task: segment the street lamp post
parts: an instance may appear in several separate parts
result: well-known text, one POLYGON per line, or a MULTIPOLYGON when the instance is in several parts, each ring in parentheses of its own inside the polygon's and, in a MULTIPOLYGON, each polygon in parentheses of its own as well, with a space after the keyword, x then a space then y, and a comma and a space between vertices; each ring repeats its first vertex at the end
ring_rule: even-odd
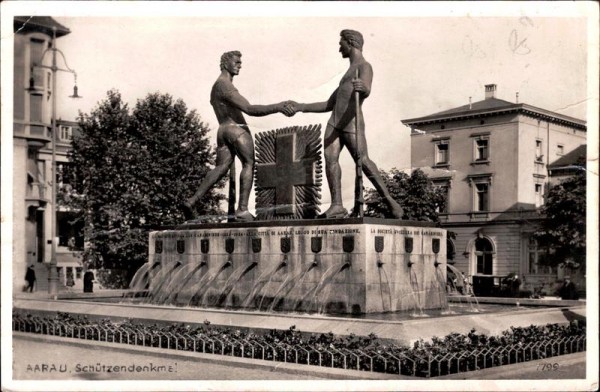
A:
POLYGON ((75 71, 68 67, 64 54, 60 50, 56 48, 56 27, 52 27, 53 33, 51 44, 51 48, 45 50, 40 60, 40 64, 34 64, 35 67, 50 69, 52 73, 52 101, 51 124, 52 130, 51 141, 52 145, 51 170, 52 174, 51 185, 51 248, 51 257, 49 266, 48 285, 48 295, 56 299, 58 291, 58 276, 56 252, 56 228, 57 224, 56 213, 56 190, 57 192, 56 183, 57 178, 56 167, 56 157, 57 127, 56 110, 57 106, 56 75, 58 71, 73 73, 75 80, 74 92, 71 98, 82 98, 78 95, 77 80, 77 75, 75 71), (52 52, 52 65, 48 66, 41 64, 48 50, 52 52), (61 54, 66 69, 59 68, 57 65, 57 52, 61 54))

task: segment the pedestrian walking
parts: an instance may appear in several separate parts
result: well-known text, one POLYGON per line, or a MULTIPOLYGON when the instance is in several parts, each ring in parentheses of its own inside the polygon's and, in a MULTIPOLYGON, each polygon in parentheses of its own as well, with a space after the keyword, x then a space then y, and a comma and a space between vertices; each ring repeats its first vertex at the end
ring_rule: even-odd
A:
POLYGON ((66 283, 66 287, 67 285, 68 289, 72 289, 75 284, 72 268, 71 270, 70 266, 67 270, 66 283))
POLYGON ((28 267, 28 268, 26 272, 25 279, 27 281, 27 285, 25 291, 33 292, 35 283, 36 281, 36 276, 34 266, 33 264, 28 267))

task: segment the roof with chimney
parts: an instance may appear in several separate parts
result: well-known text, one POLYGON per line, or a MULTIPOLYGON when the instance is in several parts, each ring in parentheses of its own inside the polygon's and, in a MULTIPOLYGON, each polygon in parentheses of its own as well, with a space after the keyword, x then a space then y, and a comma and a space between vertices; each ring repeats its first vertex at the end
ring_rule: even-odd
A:
POLYGON ((68 28, 59 23, 51 17, 47 16, 14 16, 14 29, 15 33, 19 33, 40 32, 50 36, 52 36, 54 27, 56 29, 56 37, 58 38, 66 35, 72 32, 68 28))
POLYGON ((420 126, 449 121, 492 116, 511 113, 522 114, 586 131, 586 121, 522 103, 512 103, 495 97, 496 85, 486 85, 486 98, 483 100, 421 117, 402 120, 402 123, 413 128, 420 126))

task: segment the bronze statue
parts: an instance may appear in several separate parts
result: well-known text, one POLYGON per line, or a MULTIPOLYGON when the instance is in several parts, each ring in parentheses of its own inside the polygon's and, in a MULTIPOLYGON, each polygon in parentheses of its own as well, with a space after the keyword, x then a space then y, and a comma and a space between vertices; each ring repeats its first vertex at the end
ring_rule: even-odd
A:
POLYGON ((181 206, 187 221, 195 217, 194 206, 216 182, 226 175, 231 164, 237 155, 243 165, 240 175, 240 199, 235 215, 235 221, 250 221, 255 218, 248 210, 248 202, 253 182, 254 160, 254 148, 253 139, 248 126, 242 113, 253 116, 263 116, 280 112, 290 116, 294 114, 288 102, 282 102, 270 105, 252 105, 238 91, 233 84, 233 77, 239 74, 241 67, 241 54, 238 50, 224 53, 221 57, 221 73, 212 87, 210 102, 215 112, 219 125, 217 136, 217 156, 216 167, 207 174, 195 194, 181 206))
POLYGON ((326 218, 338 218, 346 216, 347 212, 342 203, 341 186, 341 171, 339 163, 339 158, 342 148, 346 146, 355 161, 360 163, 357 171, 357 175, 363 171, 388 205, 392 217, 402 219, 403 211, 401 207, 390 195, 375 163, 369 159, 365 135, 365 125, 362 113, 362 103, 370 94, 373 75, 372 66, 363 58, 362 49, 364 40, 360 32, 352 30, 343 30, 340 34, 339 50, 344 58, 349 58, 350 67, 342 78, 338 87, 332 94, 327 101, 305 104, 290 102, 287 106, 295 111, 308 112, 332 112, 326 128, 324 138, 326 169, 326 173, 331 194, 331 207, 319 217, 326 218))

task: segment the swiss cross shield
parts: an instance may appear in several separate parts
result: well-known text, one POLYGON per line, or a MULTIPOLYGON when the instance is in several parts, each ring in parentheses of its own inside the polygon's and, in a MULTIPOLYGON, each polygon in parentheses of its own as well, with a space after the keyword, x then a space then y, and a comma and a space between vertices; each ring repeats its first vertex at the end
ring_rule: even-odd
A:
POLYGON ((209 240, 207 239, 201 239, 200 244, 201 251, 203 254, 207 254, 209 251, 209 240))
POLYGON ((181 254, 183 254, 185 251, 185 240, 177 240, 176 248, 178 253, 181 254))
POLYGON ((252 250, 254 253, 258 253, 261 251, 262 245, 262 239, 260 238, 252 238, 251 244, 252 246, 252 250))
POLYGON ((314 253, 319 253, 322 249, 322 237, 312 237, 311 240, 311 251, 314 253))
POLYGON ((226 252, 230 254, 233 253, 235 246, 235 240, 232 238, 228 238, 226 239, 225 240, 225 248, 226 252))
POLYGON ((381 253, 384 249, 384 237, 382 236, 376 236, 374 240, 375 242, 375 249, 377 253, 381 253))
POLYGON ((256 154, 255 174, 256 182, 256 202, 257 218, 261 220, 286 219, 312 219, 318 215, 321 187, 321 174, 322 168, 320 151, 322 147, 320 125, 297 126, 257 133, 255 138, 256 146, 255 150, 256 154))
POLYGON ((354 245, 355 241, 354 240, 354 236, 344 236, 343 239, 343 251, 347 253, 351 253, 354 249, 354 245))
POLYGON ((413 249, 413 238, 411 237, 405 237, 404 242, 405 247, 405 251, 408 253, 412 253, 413 249))
POLYGON ((161 240, 155 240, 155 253, 162 253, 163 249, 163 241, 161 240))
POLYGON ((438 254, 440 250, 440 239, 438 238, 433 238, 432 241, 432 249, 435 254, 438 254))
POLYGON ((291 249, 292 244, 291 242, 291 238, 289 237, 285 237, 280 239, 280 244, 281 252, 285 253, 289 253, 291 249))

